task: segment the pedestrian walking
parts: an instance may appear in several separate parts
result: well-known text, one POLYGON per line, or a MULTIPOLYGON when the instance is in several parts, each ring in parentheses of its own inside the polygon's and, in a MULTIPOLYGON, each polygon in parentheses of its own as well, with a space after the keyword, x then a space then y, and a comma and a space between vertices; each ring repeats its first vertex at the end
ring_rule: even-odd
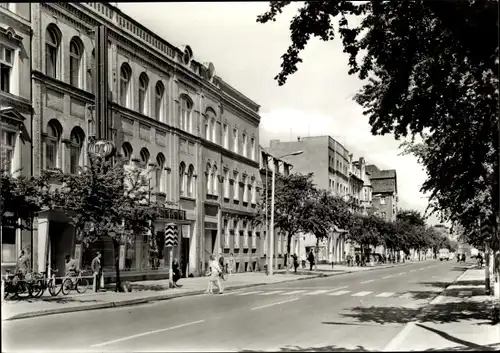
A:
POLYGON ((91 264, 91 268, 94 274, 94 288, 95 292, 99 292, 101 284, 102 274, 101 253, 102 252, 98 251, 91 264))
POLYGON ((173 283, 174 287, 179 287, 181 286, 177 284, 177 281, 181 278, 182 274, 180 270, 180 268, 179 263, 177 258, 174 258, 172 265, 173 277, 173 283))
POLYGON ((222 294, 223 290, 219 277, 221 270, 218 262, 213 255, 210 255, 210 263, 209 261, 210 272, 207 274, 210 276, 207 289, 206 294, 213 294, 213 284, 215 284, 220 292, 217 293, 222 294))
POLYGON ((26 255, 24 250, 21 250, 17 265, 17 271, 21 273, 23 277, 29 272, 31 267, 30 260, 28 255, 26 255))
POLYGON ((314 254, 312 249, 311 249, 309 254, 308 259, 310 266, 310 271, 314 270, 313 269, 313 267, 315 263, 315 259, 314 254))
POLYGON ((298 257, 296 253, 295 252, 292 256, 293 260, 294 270, 295 274, 297 272, 297 268, 299 267, 298 257))
POLYGON ((301 256, 301 260, 302 268, 305 269, 306 267, 306 257, 304 253, 302 253, 301 256))
POLYGON ((228 270, 229 274, 232 274, 235 270, 235 261, 233 253, 230 253, 228 264, 228 270))
POLYGON ((134 249, 129 244, 126 254, 125 265, 126 269, 130 271, 132 266, 134 251, 134 249))

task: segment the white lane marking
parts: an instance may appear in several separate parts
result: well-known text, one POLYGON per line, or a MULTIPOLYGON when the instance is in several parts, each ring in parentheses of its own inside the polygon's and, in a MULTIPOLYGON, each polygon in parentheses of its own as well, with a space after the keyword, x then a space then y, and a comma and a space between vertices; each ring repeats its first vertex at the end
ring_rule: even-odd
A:
POLYGON ((381 293, 375 296, 378 297, 383 297, 385 298, 390 297, 396 293, 393 292, 385 292, 381 293))
POLYGON ((290 295, 302 293, 307 291, 305 290, 298 290, 294 291, 285 293, 280 294, 282 295, 290 295))
POLYGON ((238 294, 244 292, 240 290, 240 291, 231 292, 227 293, 224 293, 221 295, 225 296, 238 294))
POLYGON ((409 272, 415 272, 417 270, 414 269, 409 272))
POLYGON ((385 279, 393 277, 393 275, 389 275, 387 276, 381 278, 384 279, 385 279))
POLYGON ((343 291, 339 291, 332 293, 327 294, 333 296, 338 296, 346 294, 351 292, 352 291, 344 290, 343 291))
POLYGON ((284 292, 283 290, 279 290, 277 291, 273 291, 259 294, 257 295, 266 296, 271 295, 284 292))
POLYGON ((244 296, 252 294, 262 293, 264 291, 250 291, 252 292, 248 292, 236 294, 239 296, 244 296))
POLYGON ((355 294, 351 295, 356 297, 365 296, 369 294, 373 292, 370 291, 363 291, 359 292, 355 294))
POLYGON ((415 325, 413 322, 410 322, 387 344, 383 350, 385 352, 393 351, 397 351, 399 346, 406 338, 415 325))
POLYGON ((100 343, 92 345, 91 347, 100 347, 111 344, 140 337, 156 333, 169 331, 172 330, 204 322, 206 320, 198 320, 200 321, 196 321, 183 324, 163 329, 155 330, 142 333, 125 337, 100 343))
POLYGON ((399 273, 398 276, 401 276, 407 273, 405 272, 401 272, 403 273, 399 273))
POLYGON ((397 298, 402 299, 410 299, 412 298, 412 294, 410 293, 405 293, 401 295, 397 298))
POLYGON ((420 268, 420 272, 421 271, 425 270, 425 268, 420 268))
POLYGON ((459 294, 459 296, 472 296, 472 291, 460 291, 459 294))
POLYGON ((251 310, 256 310, 264 308, 273 306, 278 305, 285 303, 290 302, 301 299, 299 298, 293 298, 291 299, 275 303, 265 305, 257 307, 252 308, 251 310))
POLYGON ((316 295, 325 293, 330 291, 332 290, 317 290, 312 292, 306 293, 303 294, 305 295, 316 295))
POLYGON ((368 280, 366 281, 360 282, 360 284, 369 283, 375 281, 373 278, 372 280, 368 280))

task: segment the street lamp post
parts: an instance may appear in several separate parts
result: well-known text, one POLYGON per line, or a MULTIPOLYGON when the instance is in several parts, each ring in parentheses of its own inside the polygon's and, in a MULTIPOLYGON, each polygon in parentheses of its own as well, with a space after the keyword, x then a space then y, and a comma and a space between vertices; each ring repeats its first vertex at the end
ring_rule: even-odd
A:
MULTIPOLYGON (((272 187, 271 204, 271 212, 270 227, 269 231, 270 235, 270 241, 269 252, 270 260, 269 275, 273 275, 274 263, 274 219, 275 197, 275 189, 276 175, 277 171, 276 166, 273 162, 272 182, 271 189, 272 187)), ((297 152, 290 153, 282 156, 276 159, 280 160, 281 159, 288 156, 294 156, 299 155, 303 153, 303 151, 295 151, 297 152)))

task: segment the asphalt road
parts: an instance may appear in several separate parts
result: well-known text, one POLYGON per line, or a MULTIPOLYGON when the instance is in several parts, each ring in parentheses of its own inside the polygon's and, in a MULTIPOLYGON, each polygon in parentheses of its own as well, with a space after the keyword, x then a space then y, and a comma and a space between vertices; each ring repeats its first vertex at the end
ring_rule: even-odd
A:
POLYGON ((428 261, 396 267, 286 283, 249 288, 242 291, 229 291, 221 295, 204 295, 182 298, 136 306, 56 315, 11 321, 2 323, 2 352, 35 351, 135 351, 247 351, 252 350, 277 351, 314 350, 318 351, 343 350, 382 350, 402 330, 403 326, 437 295, 448 284, 457 278, 465 268, 453 262, 428 261))

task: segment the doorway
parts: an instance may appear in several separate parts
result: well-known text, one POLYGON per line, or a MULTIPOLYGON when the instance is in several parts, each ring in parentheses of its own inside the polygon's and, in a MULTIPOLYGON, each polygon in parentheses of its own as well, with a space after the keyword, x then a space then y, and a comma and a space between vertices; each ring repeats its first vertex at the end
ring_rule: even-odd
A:
POLYGON ((183 275, 186 279, 189 275, 189 254, 190 244, 190 240, 191 239, 182 237, 180 243, 180 257, 179 264, 181 267, 181 271, 183 275))

